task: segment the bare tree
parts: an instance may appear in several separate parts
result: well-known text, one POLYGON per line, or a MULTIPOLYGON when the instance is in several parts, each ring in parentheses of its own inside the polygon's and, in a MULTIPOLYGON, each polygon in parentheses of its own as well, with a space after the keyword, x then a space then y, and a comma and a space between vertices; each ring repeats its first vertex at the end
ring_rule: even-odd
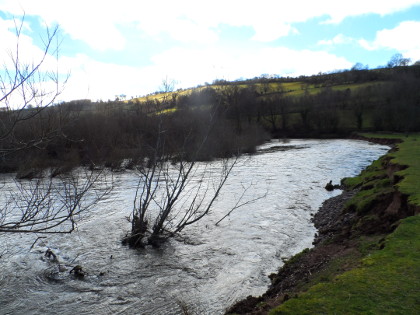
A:
POLYGON ((220 159, 220 167, 216 168, 211 164, 204 162, 198 162, 197 158, 206 144, 213 126, 217 110, 216 105, 209 114, 204 131, 197 144, 197 139, 192 140, 194 131, 190 130, 183 135, 183 142, 177 152, 167 150, 169 138, 167 126, 165 127, 163 119, 158 123, 156 135, 154 144, 150 145, 149 151, 153 153, 136 167, 139 179, 133 204, 133 209, 130 217, 131 225, 131 231, 123 241, 134 247, 141 247, 146 243, 156 246, 163 240, 181 231, 188 226, 197 222, 209 214, 213 205, 238 159, 220 159), (195 146, 194 152, 191 154, 191 146, 195 146))
POLYGON ((131 233, 126 240, 129 244, 135 247, 144 245, 145 239, 150 245, 158 246, 161 241, 181 231, 186 227, 197 222, 208 215, 213 205, 236 162, 230 162, 223 160, 218 175, 215 170, 210 168, 204 163, 181 161, 175 164, 169 162, 157 161, 152 167, 139 170, 140 178, 136 193, 131 219, 132 225, 131 233))
POLYGON ((57 65, 55 69, 45 67, 51 59, 57 62, 59 49, 58 30, 58 25, 51 29, 47 29, 45 38, 43 40, 44 47, 36 60, 29 61, 24 59, 21 44, 22 31, 24 24, 24 16, 19 23, 15 20, 15 29, 16 45, 14 49, 8 52, 10 58, 3 63, 3 68, 0 72, 0 106, 1 110, 0 129, 0 153, 5 154, 33 146, 38 146, 42 143, 48 141, 57 136, 59 129, 53 129, 43 134, 38 138, 34 138, 29 141, 24 141, 15 135, 15 131, 17 126, 37 117, 40 113, 53 104, 61 93, 68 78, 68 74, 60 75, 57 65))
POLYGON ((407 66, 410 64, 411 60, 410 58, 404 58, 402 54, 400 53, 398 53, 393 55, 387 64, 387 67, 391 68, 396 67, 403 66, 407 66))
POLYGON ((165 96, 167 96, 166 93, 170 93, 173 92, 177 83, 177 81, 173 79, 168 78, 168 76, 167 76, 162 80, 160 88, 159 89, 161 93, 165 93, 165 96))
MULTIPOLYGON (((61 93, 68 78, 67 73, 63 76, 59 71, 57 66, 52 70, 48 64, 52 60, 57 63, 59 46, 58 33, 58 27, 47 29, 42 52, 37 59, 31 61, 25 60, 22 56, 26 52, 22 51, 21 43, 24 18, 19 22, 15 21, 15 31, 16 45, 14 49, 9 51, 10 60, 6 60, 0 72, 0 155, 3 159, 8 155, 30 148, 44 149, 46 143, 63 135, 61 129, 65 116, 60 116, 61 110, 58 106, 48 108, 54 104, 61 93), (21 137, 18 131, 22 125, 29 131, 29 137, 21 137), (33 126, 42 126, 38 129, 33 129, 33 126)), ((98 172, 78 170, 53 178, 51 169, 43 172, 40 177, 27 181, 6 181, 1 185, 0 222, 0 233, 71 233, 75 228, 76 221, 82 213, 95 204, 108 193, 111 187, 105 180, 103 172, 98 172)))
POLYGON ((229 118, 234 119, 237 131, 240 133, 242 132, 242 114, 243 116, 240 99, 241 93, 241 89, 236 85, 225 85, 220 88, 221 97, 221 101, 228 117, 229 118))
POLYGON ((71 233, 75 229, 77 221, 83 213, 89 209, 105 196, 107 195, 112 187, 111 183, 106 181, 106 177, 102 171, 94 172, 85 170, 55 177, 44 176, 30 181, 15 180, 14 183, 4 184, 2 188, 3 192, 2 206, 0 209, 0 233, 29 233, 44 234, 71 233))
POLYGON ((271 131, 274 132, 277 130, 278 111, 277 104, 278 106, 277 101, 273 98, 271 98, 267 100, 261 100, 260 103, 260 107, 262 108, 263 114, 262 118, 268 123, 269 123, 271 127, 271 131))
MULTIPOLYGON (((142 247, 147 244, 158 246, 166 239, 182 231, 187 227, 198 222, 210 214, 213 206, 220 194, 233 169, 238 164, 238 157, 220 159, 212 162, 198 162, 195 157, 191 159, 186 156, 170 156, 165 151, 165 145, 164 130, 161 130, 154 147, 154 156, 146 159, 143 164, 136 166, 139 178, 133 203, 132 213, 128 219, 131 223, 131 232, 124 238, 123 242, 133 247, 142 247)), ((237 209, 265 197, 265 195, 244 201, 247 191, 254 185, 250 182, 247 187, 243 187, 243 192, 234 205, 216 224, 217 225, 237 209)), ((204 146, 208 138, 204 138, 200 146, 204 146)), ((199 147, 194 154, 198 155, 201 147, 199 147)))

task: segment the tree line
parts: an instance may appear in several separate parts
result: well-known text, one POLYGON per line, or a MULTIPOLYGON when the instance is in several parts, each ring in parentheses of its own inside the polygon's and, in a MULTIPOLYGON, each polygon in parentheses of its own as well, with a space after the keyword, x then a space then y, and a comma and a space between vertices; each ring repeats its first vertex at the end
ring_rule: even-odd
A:
POLYGON ((294 93, 283 89, 281 84, 277 85, 269 84, 265 81, 248 85, 228 84, 193 89, 190 94, 173 92, 161 99, 155 98, 146 100, 95 102, 87 100, 78 100, 44 108, 26 108, 22 111, 0 111, 0 132, 6 133, 10 121, 21 120, 13 128, 13 133, 0 142, 1 159, 0 172, 19 172, 19 176, 28 176, 34 170, 52 166, 62 171, 79 165, 92 166, 104 166, 114 169, 129 167, 149 156, 158 136, 165 139, 167 153, 175 160, 181 153, 186 157, 191 156, 211 122, 211 130, 197 160, 208 160, 231 156, 239 152, 253 152, 256 146, 269 137, 335 137, 346 136, 355 131, 382 131, 411 132, 420 131, 420 66, 405 66, 375 70, 354 70, 329 76, 321 75, 319 79, 311 78, 301 83, 299 90, 294 93), (341 84, 349 75, 353 75, 353 81, 361 84, 341 84), (331 85, 331 78, 342 78, 331 85), (16 143, 26 144, 15 150, 16 143), (372 82, 372 75, 378 77, 372 82))
MULTIPOLYGON (((0 171, 5 172, 18 172, 19 177, 29 176, 35 171, 50 167, 63 171, 81 165, 91 167, 106 166, 116 171, 124 166, 129 168, 153 154, 154 145, 159 136, 165 143, 166 154, 174 160, 181 155, 188 159, 196 150, 204 134, 208 132, 206 143, 195 158, 199 160, 208 160, 231 156, 240 152, 252 152, 256 145, 268 138, 265 130, 252 121, 241 127, 240 131, 225 118, 231 114, 219 104, 220 100, 214 99, 204 107, 186 106, 173 112, 165 113, 167 106, 166 102, 137 103, 109 102, 94 103, 87 100, 74 101, 46 108, 23 123, 18 124, 14 127, 13 136, 0 143, 0 149, 3 153, 0 165, 0 171), (16 151, 12 149, 15 143, 27 143, 16 151), (37 144, 28 145, 33 139, 37 139, 37 144)), ((0 121, 8 121, 13 112, 0 112, 0 121)), ((30 116, 33 109, 27 109, 26 115, 30 116)))

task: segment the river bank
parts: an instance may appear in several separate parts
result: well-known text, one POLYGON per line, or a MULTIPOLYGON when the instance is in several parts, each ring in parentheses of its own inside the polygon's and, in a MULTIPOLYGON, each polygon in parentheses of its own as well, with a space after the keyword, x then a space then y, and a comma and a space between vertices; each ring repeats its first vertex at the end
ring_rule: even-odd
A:
MULTIPOLYGON (((394 299, 392 293, 376 293, 374 288, 384 286, 384 275, 374 277, 368 282, 353 280, 341 281, 349 274, 353 275, 351 279, 358 279, 356 275, 362 271, 374 274, 383 266, 391 266, 387 272, 387 281, 397 287, 401 286, 399 279, 407 278, 412 287, 416 288, 417 271, 410 270, 410 262, 398 261, 407 272, 401 275, 395 266, 400 254, 392 252, 392 244, 393 232, 404 218, 420 213, 420 206, 408 202, 409 196, 400 192, 399 187, 404 178, 400 174, 410 163, 395 164, 395 154, 391 153, 373 163, 357 177, 343 180, 346 189, 341 195, 326 200, 313 218, 313 222, 318 231, 314 241, 314 247, 306 250, 288 260, 278 272, 270 276, 271 284, 267 292, 259 297, 250 297, 235 304, 228 310, 228 314, 284 314, 319 313, 321 309, 325 314, 342 308, 348 313, 378 310, 377 306, 370 306, 365 297, 374 292, 379 304, 387 305, 393 300, 401 304, 401 299, 394 299), (365 270, 366 259, 384 254, 388 260, 379 262, 378 266, 374 264, 365 270), (347 298, 342 297, 347 294, 347 298)), ((382 139, 375 141, 375 136, 370 136, 368 140, 383 144, 400 143, 399 139, 382 139)), ((403 299, 409 310, 419 304, 414 295, 414 304, 407 303, 407 298, 403 299)), ((403 248, 411 251, 416 243, 410 238, 410 247, 406 246, 403 248)), ((404 152, 399 154, 405 155, 407 147, 403 147, 404 152)), ((407 224, 397 230, 407 228, 407 224)), ((362 279, 370 279, 367 275, 362 279)))

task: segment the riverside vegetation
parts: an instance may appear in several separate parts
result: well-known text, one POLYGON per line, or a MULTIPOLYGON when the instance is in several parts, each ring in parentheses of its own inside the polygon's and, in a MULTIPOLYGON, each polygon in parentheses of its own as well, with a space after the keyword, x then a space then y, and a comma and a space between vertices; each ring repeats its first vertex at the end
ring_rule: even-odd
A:
POLYGON ((256 298, 250 297, 231 308, 230 313, 251 314, 361 314, 417 314, 420 310, 419 290, 420 276, 420 189, 420 134, 406 136, 393 134, 365 134, 366 139, 382 141, 386 139, 399 142, 391 152, 373 163, 357 177, 344 179, 343 184, 349 192, 334 209, 326 202, 314 219, 316 225, 320 229, 314 249, 306 250, 287 261, 277 274, 271 276, 272 282, 271 288, 262 297, 256 298), (327 217, 334 211, 333 217, 327 217))

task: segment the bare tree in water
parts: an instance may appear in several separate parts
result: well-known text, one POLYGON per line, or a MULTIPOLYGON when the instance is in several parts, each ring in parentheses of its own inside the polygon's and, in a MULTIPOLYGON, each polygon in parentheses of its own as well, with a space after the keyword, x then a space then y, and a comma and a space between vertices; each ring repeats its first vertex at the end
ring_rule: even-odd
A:
MULTIPOLYGON (((181 110, 178 114, 180 127, 176 128, 176 118, 173 114, 170 119, 165 119, 164 113, 155 116, 158 121, 152 142, 147 149, 150 153, 137 167, 138 180, 131 214, 129 218, 131 225, 131 230, 124 239, 123 242, 133 247, 142 247, 147 244, 159 246, 161 242, 203 219, 211 213, 213 207, 233 169, 238 162, 239 150, 239 143, 229 142, 229 144, 238 147, 235 154, 220 158, 210 163, 206 154, 215 154, 211 150, 213 141, 221 142, 222 139, 214 137, 226 121, 220 117, 220 107, 223 103, 221 99, 216 99, 211 109, 201 111, 195 110, 181 110)), ((250 203, 265 196, 242 202, 245 197, 245 192, 232 209, 218 223, 228 216, 233 210, 250 203)), ((250 188, 245 186, 244 192, 250 188)), ((162 113, 157 108, 156 113, 162 113)))
POLYGON ((149 148, 150 156, 137 166, 138 182, 131 215, 129 219, 131 223, 131 231, 123 241, 133 247, 141 247, 148 243, 155 246, 159 245, 161 241, 181 231, 188 226, 197 222, 209 214, 214 203, 233 168, 237 162, 237 158, 227 159, 220 159, 217 168, 215 163, 198 162, 198 158, 206 145, 215 122, 217 109, 217 104, 213 109, 206 112, 207 116, 204 120, 200 121, 201 131, 191 130, 183 131, 175 153, 171 144, 171 135, 175 133, 162 116, 157 124, 154 141, 149 148), (170 145, 173 150, 167 150, 170 145))
POLYGON ((237 162, 237 158, 220 160, 218 166, 215 162, 211 164, 187 159, 181 156, 174 162, 164 153, 165 145, 162 137, 158 137, 155 149, 154 155, 143 164, 137 167, 139 179, 136 190, 132 213, 130 218, 132 226, 130 234, 126 237, 125 242, 134 247, 140 247, 147 243, 156 246, 163 240, 181 231, 188 226, 195 223, 208 215, 221 190, 233 168, 237 162))

